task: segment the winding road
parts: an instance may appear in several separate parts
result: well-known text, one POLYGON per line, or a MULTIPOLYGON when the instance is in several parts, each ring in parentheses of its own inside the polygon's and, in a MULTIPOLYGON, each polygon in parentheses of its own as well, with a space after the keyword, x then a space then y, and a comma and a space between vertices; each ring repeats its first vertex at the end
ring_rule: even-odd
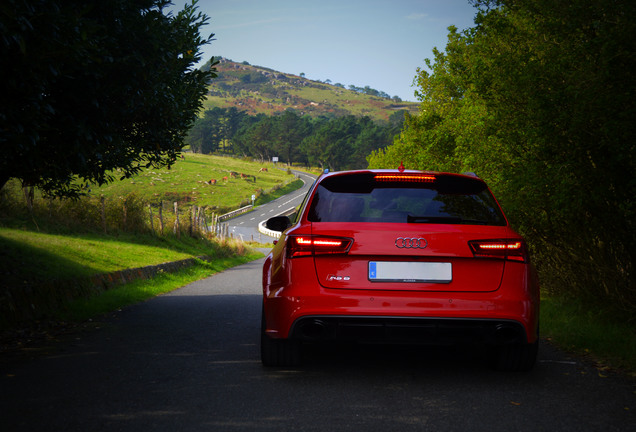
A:
POLYGON ((241 238, 245 241, 249 241, 253 240, 262 243, 269 243, 273 238, 259 232, 258 227, 259 223, 296 207, 301 204, 306 194, 317 176, 298 171, 291 171, 304 182, 302 188, 268 203, 259 206, 252 211, 228 220, 229 228, 229 232, 236 238, 241 238))

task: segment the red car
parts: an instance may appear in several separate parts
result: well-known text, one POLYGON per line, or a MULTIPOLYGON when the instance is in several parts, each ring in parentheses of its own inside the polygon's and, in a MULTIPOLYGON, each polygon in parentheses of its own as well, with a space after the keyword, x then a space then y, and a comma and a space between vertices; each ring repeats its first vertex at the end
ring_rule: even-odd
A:
POLYGON ((512 229, 486 183, 473 174, 464 175, 434 172, 394 170, 363 170, 325 173, 318 178, 308 193, 294 222, 283 215, 269 219, 265 226, 283 233, 266 259, 263 269, 263 298, 261 342, 262 364, 269 366, 293 366, 301 363, 301 345, 308 342, 341 341, 430 344, 479 343, 492 347, 496 368, 503 370, 530 370, 534 365, 538 350, 539 284, 523 238, 512 229))

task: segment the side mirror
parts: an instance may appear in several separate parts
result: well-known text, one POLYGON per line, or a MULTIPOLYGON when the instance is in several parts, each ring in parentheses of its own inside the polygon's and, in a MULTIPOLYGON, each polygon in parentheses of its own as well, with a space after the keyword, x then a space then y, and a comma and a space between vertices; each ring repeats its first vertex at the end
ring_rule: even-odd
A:
POLYGON ((276 216, 267 220, 265 224, 266 228, 273 231, 281 232, 285 230, 291 226, 291 220, 286 216, 276 216))

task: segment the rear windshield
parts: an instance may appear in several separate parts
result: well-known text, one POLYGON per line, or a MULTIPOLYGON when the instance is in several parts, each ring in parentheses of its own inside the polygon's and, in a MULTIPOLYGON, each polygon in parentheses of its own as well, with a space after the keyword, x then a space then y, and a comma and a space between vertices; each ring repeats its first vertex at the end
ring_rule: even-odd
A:
POLYGON ((448 175, 437 175, 434 181, 423 183, 408 181, 377 181, 372 173, 356 173, 325 178, 317 187, 310 206, 308 219, 313 222, 350 222, 429 223, 505 225, 506 221, 497 204, 484 182, 478 179, 448 175))

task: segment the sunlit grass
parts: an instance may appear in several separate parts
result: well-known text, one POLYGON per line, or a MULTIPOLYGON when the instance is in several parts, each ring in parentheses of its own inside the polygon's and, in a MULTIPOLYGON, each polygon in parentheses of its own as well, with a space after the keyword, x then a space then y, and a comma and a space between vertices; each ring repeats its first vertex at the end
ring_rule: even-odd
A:
POLYGON ((68 235, 41 233, 8 228, 0 228, 0 245, 3 255, 0 265, 3 275, 3 282, 6 286, 19 285, 24 282, 35 283, 39 281, 74 279, 131 268, 141 267, 185 259, 198 256, 215 256, 222 257, 230 255, 234 252, 215 241, 184 236, 179 239, 171 236, 159 237, 148 234, 122 233, 115 235, 108 235, 97 233, 72 234, 68 235))
POLYGON ((169 169, 148 169, 129 179, 119 180, 105 186, 92 188, 90 194, 94 196, 103 196, 113 199, 133 193, 146 201, 156 203, 160 201, 170 201, 190 202, 200 206, 206 206, 223 210, 238 208, 243 203, 250 201, 251 195, 264 193, 295 178, 284 170, 275 169, 268 163, 258 163, 227 157, 187 153, 183 160, 179 160, 169 169), (209 184, 211 180, 215 180, 216 184, 209 184), (232 173, 238 173, 235 178, 232 173), (246 174, 244 179, 240 174, 246 174), (267 171, 260 170, 267 167, 267 171))

